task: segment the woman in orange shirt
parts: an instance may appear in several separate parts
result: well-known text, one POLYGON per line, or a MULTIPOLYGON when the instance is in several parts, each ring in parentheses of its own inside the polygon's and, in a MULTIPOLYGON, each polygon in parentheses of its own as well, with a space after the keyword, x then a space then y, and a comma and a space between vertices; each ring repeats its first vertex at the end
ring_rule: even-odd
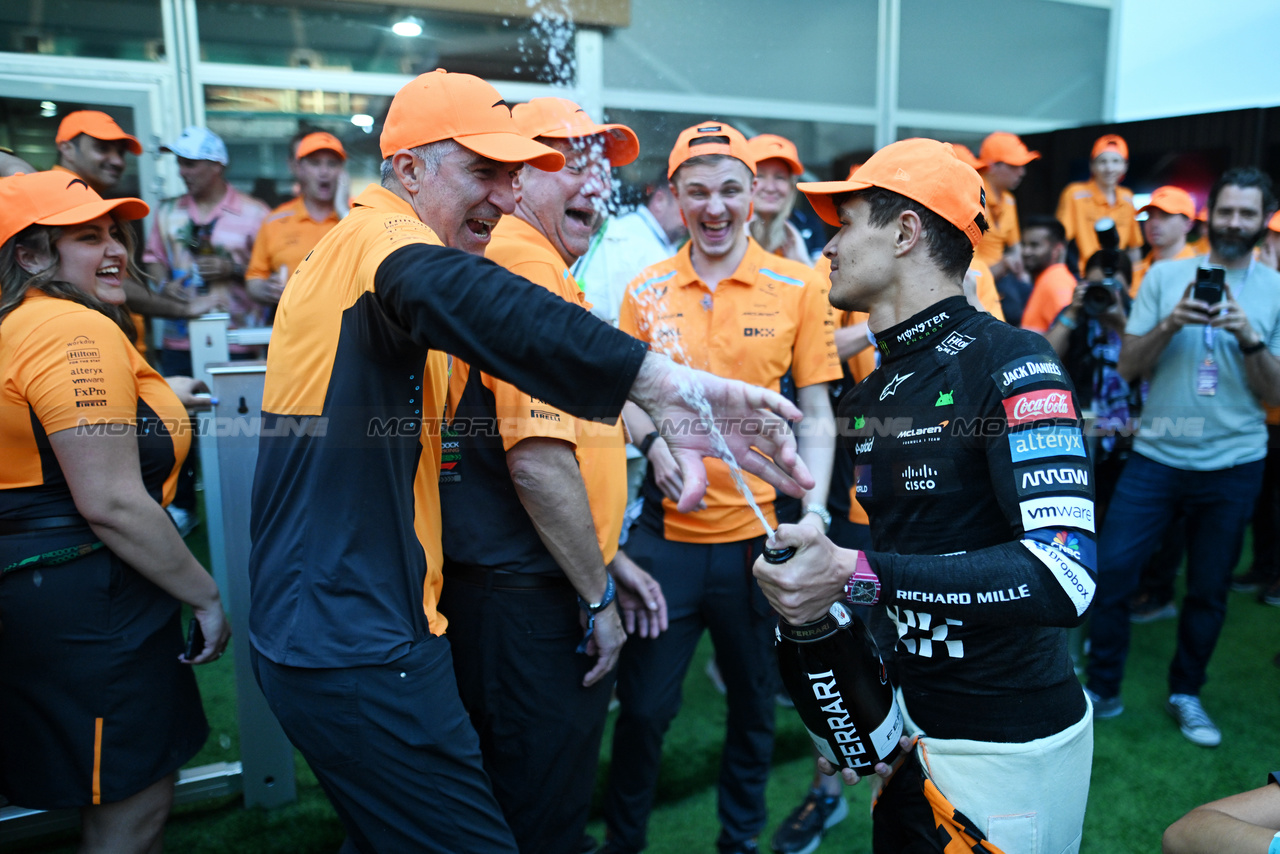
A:
POLYGON ((213 580, 185 546, 161 504, 172 497, 176 474, 189 446, 185 410, 164 379, 150 368, 125 336, 112 307, 124 303, 123 279, 139 275, 132 263, 131 233, 121 223, 145 216, 149 208, 139 199, 102 200, 83 180, 50 171, 0 179, 0 452, 6 461, 0 479, 0 793, 15 805, 43 809, 79 807, 83 822, 82 851, 159 851, 178 769, 201 748, 209 732, 190 665, 220 657, 230 633, 213 580), (183 655, 180 613, 183 601, 191 606, 205 639, 188 660, 183 655))

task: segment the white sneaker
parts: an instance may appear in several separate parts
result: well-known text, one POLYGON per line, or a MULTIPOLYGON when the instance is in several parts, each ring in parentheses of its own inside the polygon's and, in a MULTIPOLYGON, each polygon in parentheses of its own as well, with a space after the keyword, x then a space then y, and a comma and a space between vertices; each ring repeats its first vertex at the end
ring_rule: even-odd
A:
POLYGON ((1221 734, 1207 714, 1197 696, 1185 694, 1171 694, 1167 702, 1166 709, 1179 725, 1183 735, 1194 744, 1205 747, 1214 747, 1220 744, 1221 734))

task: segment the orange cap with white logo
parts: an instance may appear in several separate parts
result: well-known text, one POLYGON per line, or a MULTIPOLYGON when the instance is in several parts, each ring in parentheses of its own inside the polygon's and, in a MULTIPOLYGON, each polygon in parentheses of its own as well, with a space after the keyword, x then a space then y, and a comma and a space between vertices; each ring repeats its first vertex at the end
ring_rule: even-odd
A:
POLYGON ((709 120, 687 128, 681 132, 669 156, 668 167, 668 178, 672 177, 676 171, 685 161, 699 156, 719 154, 735 158, 743 162, 754 175, 756 171, 755 161, 746 138, 742 133, 726 123, 709 120))
POLYGON ((1172 185, 1158 187, 1151 195, 1150 201, 1140 209, 1139 213, 1155 209, 1171 214, 1180 214, 1191 220, 1196 220, 1196 208, 1194 200, 1187 191, 1172 185))
POLYGON ((55 137, 55 143, 71 140, 82 133, 97 139, 107 141, 123 140, 130 152, 136 156, 142 154, 143 148, 139 140, 122 129, 111 116, 103 112, 97 111, 82 110, 68 113, 60 123, 55 137))
POLYGON ((838 227, 840 223, 833 196, 876 187, 897 193, 921 204, 964 232, 974 246, 983 235, 976 219, 984 212, 985 194, 982 176, 957 156, 951 144, 923 138, 915 138, 892 143, 872 155, 848 181, 800 183, 797 188, 805 194, 817 214, 827 223, 838 227))
POLYGON ((556 97, 540 97, 512 108, 512 115, 519 130, 530 138, 583 139, 598 136, 602 138, 605 155, 613 167, 628 165, 639 156, 639 144, 637 136, 631 128, 621 124, 596 124, 578 104, 570 100, 556 97))
POLYGON ((511 109, 492 85, 473 75, 437 70, 420 75, 400 89, 390 105, 380 138, 380 149, 383 157, 388 158, 400 149, 409 149, 450 138, 476 154, 504 163, 527 162, 544 171, 557 171, 563 167, 564 158, 561 153, 520 133, 511 114, 511 109))
POLYGON ((148 204, 138 198, 126 198, 105 200, 82 179, 64 170, 13 175, 0 180, 0 246, 31 225, 67 226, 89 222, 109 212, 123 220, 134 220, 144 218, 149 212, 148 204))
POLYGON ((769 159, 780 159, 787 163, 792 175, 798 176, 804 172, 804 168, 799 158, 796 146, 789 140, 781 136, 770 134, 761 134, 751 138, 748 142, 750 152, 756 164, 769 159))

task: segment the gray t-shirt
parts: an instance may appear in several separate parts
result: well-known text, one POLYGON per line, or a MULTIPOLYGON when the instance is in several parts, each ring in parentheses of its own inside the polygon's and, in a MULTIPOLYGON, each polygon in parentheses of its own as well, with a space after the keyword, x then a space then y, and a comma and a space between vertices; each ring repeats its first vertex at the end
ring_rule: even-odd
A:
MULTIPOLYGON (((1267 437, 1263 405, 1248 387, 1243 357, 1234 334, 1222 329, 1212 330, 1211 345, 1204 325, 1186 325, 1173 337, 1153 368, 1149 394, 1142 413, 1142 428, 1133 446, 1137 452, 1168 466, 1191 471, 1215 471, 1265 458, 1267 437), (1198 394, 1197 386, 1207 379, 1203 374, 1206 358, 1211 358, 1217 373, 1215 394, 1198 394)), ((1154 264, 1143 280, 1126 328, 1128 335, 1146 335, 1169 315, 1195 277, 1197 268, 1208 263, 1207 256, 1154 264)), ((1226 271, 1227 286, 1270 351, 1280 357, 1280 274, 1256 262, 1246 269, 1226 271)))

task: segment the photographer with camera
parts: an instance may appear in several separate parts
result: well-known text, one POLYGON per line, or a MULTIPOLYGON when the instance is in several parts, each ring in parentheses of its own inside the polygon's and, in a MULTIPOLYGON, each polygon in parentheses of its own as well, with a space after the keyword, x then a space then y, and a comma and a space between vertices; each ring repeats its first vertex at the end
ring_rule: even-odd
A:
POLYGON ((1140 383, 1129 384, 1117 369, 1123 334, 1131 305, 1128 290, 1132 266, 1127 255, 1113 246, 1096 251, 1086 262, 1084 279, 1075 290, 1071 302, 1058 316, 1046 336, 1070 375, 1086 418, 1092 424, 1091 441, 1095 473, 1095 505, 1099 518, 1105 517, 1105 510, 1132 445, 1131 431, 1125 429, 1141 414, 1140 383))
POLYGON ((1130 634, 1129 603, 1140 573, 1179 511, 1185 512, 1187 543, 1187 591, 1179 618, 1177 650, 1169 672, 1168 710, 1188 740, 1206 748, 1220 743, 1221 735, 1198 699, 1224 619, 1231 571, 1239 559, 1244 532, 1261 485, 1268 436, 1262 406, 1280 401, 1280 275, 1252 259, 1276 203, 1269 177, 1254 167, 1228 170, 1211 189, 1209 204, 1210 269, 1200 270, 1206 259, 1170 260, 1152 266, 1140 290, 1127 325, 1117 370, 1130 383, 1149 377, 1144 423, 1115 489, 1098 545, 1098 583, 1091 619, 1087 686, 1098 718, 1114 717, 1124 711, 1120 691, 1130 634))

